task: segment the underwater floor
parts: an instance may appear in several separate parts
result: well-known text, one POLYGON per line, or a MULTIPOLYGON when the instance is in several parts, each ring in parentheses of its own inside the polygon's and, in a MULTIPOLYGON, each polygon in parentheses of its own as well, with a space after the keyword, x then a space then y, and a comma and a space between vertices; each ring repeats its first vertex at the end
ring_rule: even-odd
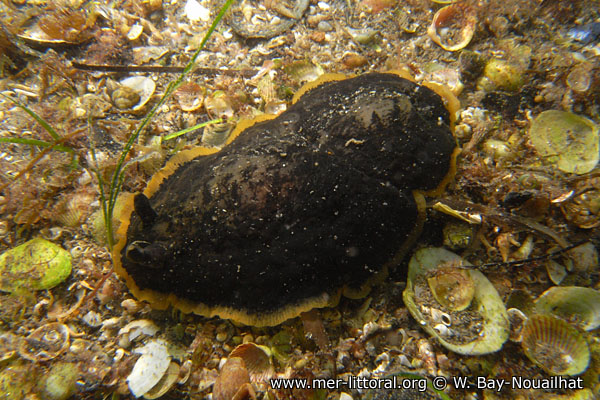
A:
POLYGON ((464 0, 296 0, 122 0, 109 2, 76 0, 6 0, 0 3, 0 399, 308 399, 600 399, 600 294, 598 252, 600 241, 600 0, 464 0))

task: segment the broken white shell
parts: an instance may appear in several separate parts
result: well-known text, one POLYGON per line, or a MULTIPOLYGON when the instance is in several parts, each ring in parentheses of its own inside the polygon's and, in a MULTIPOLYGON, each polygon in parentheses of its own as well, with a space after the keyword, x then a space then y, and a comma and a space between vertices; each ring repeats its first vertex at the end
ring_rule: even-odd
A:
POLYGON ((205 22, 210 20, 210 10, 199 3, 195 0, 188 0, 184 7, 184 12, 189 21, 193 23, 200 21, 205 21, 205 22))
POLYGON ((180 366, 175 362, 171 362, 167 370, 157 384, 144 394, 143 398, 150 400, 157 399, 161 397, 171 389, 177 381, 179 376, 180 366))
POLYGON ((128 333, 129 335, 129 339, 132 341, 142 335, 153 336, 159 331, 159 327, 150 320, 143 319, 139 320, 135 320, 127 324, 127 325, 120 329, 118 334, 120 335, 128 333))
POLYGON ((127 383, 130 390, 134 396, 139 397, 145 394, 153 388, 161 379, 168 369, 171 362, 171 357, 167 349, 167 343, 161 339, 151 341, 144 346, 133 351, 142 355, 137 361, 127 379, 127 383))
POLYGON ((143 26, 137 23, 130 28, 126 36, 131 41, 133 41, 139 38, 143 32, 143 26))

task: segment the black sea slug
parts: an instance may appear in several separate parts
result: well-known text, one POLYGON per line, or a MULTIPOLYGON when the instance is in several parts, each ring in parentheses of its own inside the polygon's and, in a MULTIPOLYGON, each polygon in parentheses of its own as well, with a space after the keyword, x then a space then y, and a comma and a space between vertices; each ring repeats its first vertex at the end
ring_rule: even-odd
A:
POLYGON ((419 213, 414 194, 438 189, 452 174, 456 144, 451 131, 450 115, 441 97, 432 90, 391 73, 372 73, 356 77, 320 83, 306 92, 286 111, 279 115, 240 125, 232 135, 231 142, 220 151, 203 148, 190 150, 178 156, 159 173, 126 211, 120 231, 121 238, 114 252, 115 267, 135 295, 160 309, 172 305, 184 311, 231 319, 250 325, 275 325, 313 308, 335 305, 341 294, 351 297, 364 296, 378 278, 384 276, 418 226, 419 213))

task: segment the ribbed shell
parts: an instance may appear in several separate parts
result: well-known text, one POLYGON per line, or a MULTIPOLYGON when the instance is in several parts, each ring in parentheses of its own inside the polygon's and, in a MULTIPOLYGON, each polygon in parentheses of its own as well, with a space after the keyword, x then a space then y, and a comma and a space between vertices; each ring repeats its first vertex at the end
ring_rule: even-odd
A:
POLYGON ((533 315, 527 321, 522 331, 522 347, 530 360, 550 374, 555 375, 578 375, 587 369, 590 359, 590 352, 587 342, 581 333, 565 321, 551 315, 533 315))

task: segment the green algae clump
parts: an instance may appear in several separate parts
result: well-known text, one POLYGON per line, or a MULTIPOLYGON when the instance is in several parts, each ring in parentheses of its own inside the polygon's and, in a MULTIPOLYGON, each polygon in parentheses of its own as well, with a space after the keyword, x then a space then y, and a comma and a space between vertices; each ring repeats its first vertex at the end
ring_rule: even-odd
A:
POLYGON ((72 396, 76 391, 76 383, 80 373, 76 364, 72 363, 61 362, 56 364, 55 364, 44 378, 41 390, 43 398, 50 400, 65 400, 72 396))
POLYGON ((72 267, 70 254, 66 250, 55 244, 40 238, 36 238, 14 248, 6 251, 0 255, 0 290, 5 292, 16 293, 48 289, 55 287, 62 282, 70 275, 72 267))
POLYGON ((523 78, 521 72, 513 65, 505 61, 497 59, 493 59, 485 65, 482 79, 480 79, 479 84, 480 87, 487 91, 498 90, 503 90, 511 92, 515 92, 519 90, 523 84, 523 78))

